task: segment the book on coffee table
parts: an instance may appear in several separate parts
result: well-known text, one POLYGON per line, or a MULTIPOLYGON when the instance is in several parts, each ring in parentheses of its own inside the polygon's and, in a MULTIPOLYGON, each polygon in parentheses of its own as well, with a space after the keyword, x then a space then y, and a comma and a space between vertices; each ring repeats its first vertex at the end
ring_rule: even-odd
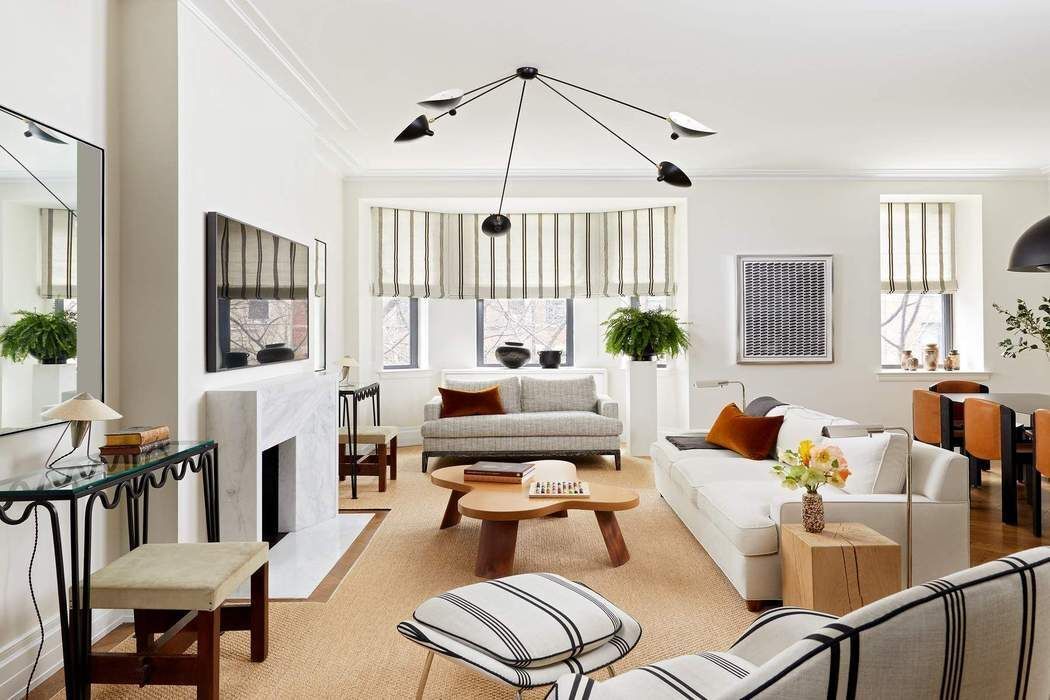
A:
POLYGON ((484 481, 500 483, 521 483, 534 471, 534 465, 517 463, 481 461, 464 469, 463 475, 464 481, 484 481))

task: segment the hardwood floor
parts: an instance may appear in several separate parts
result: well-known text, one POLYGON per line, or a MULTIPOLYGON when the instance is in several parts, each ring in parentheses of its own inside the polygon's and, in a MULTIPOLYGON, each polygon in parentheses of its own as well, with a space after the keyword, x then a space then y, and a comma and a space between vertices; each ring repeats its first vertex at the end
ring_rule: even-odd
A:
POLYGON ((1042 545, 1050 545, 1050 483, 1045 478, 1041 480, 1043 499, 1043 538, 1036 538, 1032 532, 1032 509, 1025 499, 1023 484, 1017 484, 1018 526, 1005 525, 1001 520, 1001 503, 1002 483, 998 463, 993 463, 991 471, 982 472, 982 487, 971 489, 970 533, 971 537, 971 564, 975 565, 989 561, 1010 553, 1042 545))

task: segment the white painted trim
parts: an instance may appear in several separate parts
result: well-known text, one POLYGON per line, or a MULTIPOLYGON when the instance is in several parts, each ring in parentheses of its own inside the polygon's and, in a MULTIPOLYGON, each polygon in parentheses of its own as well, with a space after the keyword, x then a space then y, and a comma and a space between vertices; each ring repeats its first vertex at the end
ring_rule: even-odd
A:
MULTIPOLYGON (((1043 180, 1050 177, 1050 166, 1041 168, 905 169, 686 169, 693 180, 882 180, 898 181, 919 180, 977 181, 984 180, 1043 180)), ((416 179, 461 181, 466 180, 502 180, 504 173, 498 169, 444 169, 368 168, 357 174, 346 176, 349 182, 398 179, 416 179)), ((573 179, 609 180, 656 180, 652 169, 617 169, 552 168, 543 169, 515 170, 514 178, 518 180, 550 180, 573 179)))
MULTIPOLYGON (((11 700, 24 697, 25 683, 34 660, 39 642, 39 628, 35 626, 0 649, 0 698, 11 700)), ((34 678, 32 687, 36 687, 63 666, 59 619, 56 614, 44 622, 44 646, 34 678)), ((132 622, 131 612, 122 610, 98 610, 93 612, 93 644, 121 624, 132 622)))
POLYGON ((926 384, 943 380, 955 380, 986 381, 992 376, 992 372, 982 371, 908 371, 897 369, 882 369, 877 372, 878 382, 912 382, 926 384))
POLYGON ((379 371, 378 375, 381 380, 388 381, 394 381, 412 379, 437 375, 438 370, 424 368, 404 368, 402 369, 384 369, 379 371))

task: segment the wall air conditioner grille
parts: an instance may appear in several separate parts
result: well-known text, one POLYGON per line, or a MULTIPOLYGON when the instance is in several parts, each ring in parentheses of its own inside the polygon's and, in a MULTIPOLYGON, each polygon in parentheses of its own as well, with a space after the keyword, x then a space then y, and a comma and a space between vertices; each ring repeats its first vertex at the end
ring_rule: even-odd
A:
POLYGON ((832 257, 823 256, 738 256, 738 363, 752 363, 831 362, 833 358, 832 301, 832 257))

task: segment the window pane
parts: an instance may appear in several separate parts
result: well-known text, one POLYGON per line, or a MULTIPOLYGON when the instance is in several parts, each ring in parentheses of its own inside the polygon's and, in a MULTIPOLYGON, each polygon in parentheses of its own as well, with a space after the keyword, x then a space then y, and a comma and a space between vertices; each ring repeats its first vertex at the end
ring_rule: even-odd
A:
POLYGON ((637 304, 633 304, 643 311, 658 309, 666 309, 670 308, 669 303, 669 299, 665 296, 659 297, 634 297, 633 300, 637 300, 637 304))
POLYGON ((412 326, 411 309, 411 300, 406 298, 389 298, 383 300, 383 367, 412 367, 412 356, 413 336, 417 330, 412 326))
POLYGON ((497 347, 508 341, 522 342, 533 354, 529 364, 538 364, 538 351, 543 350, 563 350, 564 362, 568 362, 569 349, 568 308, 569 301, 561 299, 549 300, 526 300, 483 300, 482 327, 478 330, 482 335, 482 364, 500 364, 493 353, 497 347))
MULTIPOLYGON (((882 294, 881 299, 881 363, 886 366, 900 366, 900 353, 904 350, 912 350, 913 354, 922 361, 924 346, 929 343, 942 343, 944 329, 943 304, 941 296, 937 294, 882 294)), ((949 348, 942 348, 942 354, 949 348)))

